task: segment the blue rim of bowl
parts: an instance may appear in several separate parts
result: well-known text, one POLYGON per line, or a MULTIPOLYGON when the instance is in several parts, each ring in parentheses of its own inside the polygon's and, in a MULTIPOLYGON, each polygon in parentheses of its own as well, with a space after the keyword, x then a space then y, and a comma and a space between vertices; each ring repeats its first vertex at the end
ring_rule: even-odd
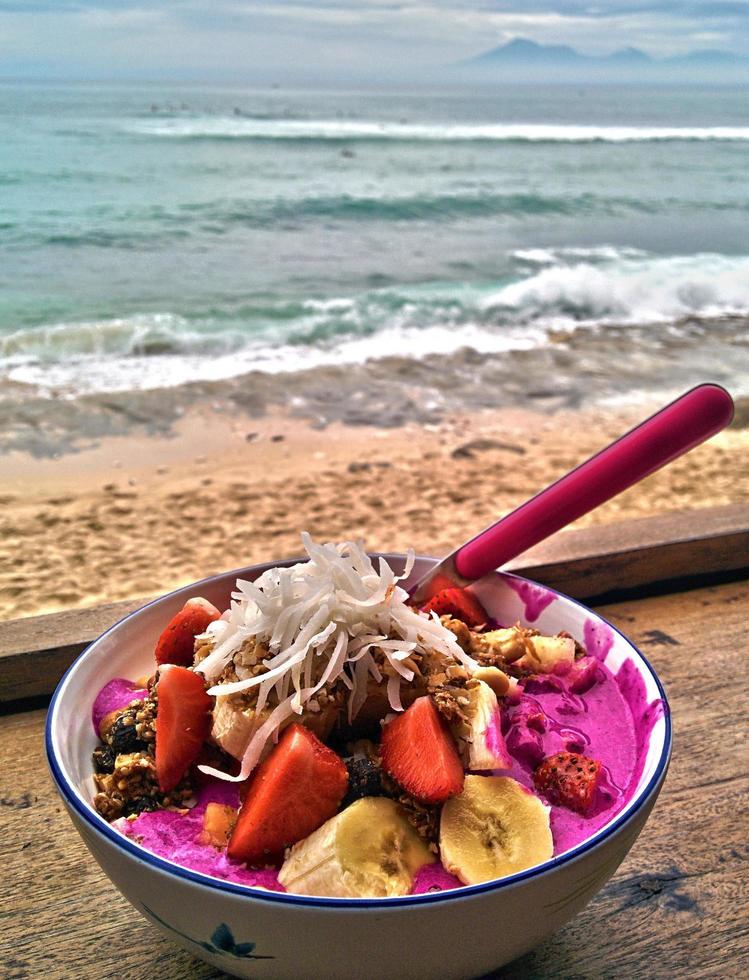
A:
MULTIPOLYGON (((283 892, 273 892, 216 878, 181 866, 152 853, 137 845, 123 834, 115 830, 88 806, 81 801, 57 762, 52 742, 52 725, 58 696, 71 672, 91 648, 116 628, 145 609, 169 597, 216 580, 289 564, 306 559, 294 558, 275 562, 264 563, 215 575, 160 596, 119 620, 84 649, 65 672, 51 698, 45 725, 45 748, 50 771, 61 795, 77 814, 100 835, 145 864, 198 885, 258 901, 283 905, 337 909, 386 909, 405 906, 415 906, 460 900, 509 887, 567 864, 595 848, 622 828, 645 804, 665 776, 672 749, 672 731, 669 703, 657 673, 642 652, 614 625, 582 603, 548 586, 541 587, 593 615, 623 639, 638 655, 647 668, 658 690, 664 709, 665 730, 661 754, 652 776, 631 807, 579 845, 541 864, 501 879, 439 892, 388 898, 364 898, 354 899, 291 895, 283 892)), ((535 585, 539 584, 511 572, 499 571, 495 573, 535 585)), ((371 557, 395 558, 402 559, 405 555, 394 553, 370 553, 371 557)))

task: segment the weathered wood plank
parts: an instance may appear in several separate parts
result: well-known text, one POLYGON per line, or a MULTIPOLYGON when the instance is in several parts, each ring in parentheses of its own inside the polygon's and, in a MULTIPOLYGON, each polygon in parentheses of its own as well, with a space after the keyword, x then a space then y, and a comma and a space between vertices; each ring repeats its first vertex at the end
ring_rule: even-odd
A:
MULTIPOLYGON (((603 607, 601 611, 646 651, 667 688, 676 735, 673 760, 661 797, 644 831, 614 878, 578 917, 546 943, 495 975, 516 980, 559 977, 602 978, 744 977, 749 975, 749 884, 746 827, 749 816, 749 776, 745 749, 749 735, 743 677, 749 582, 736 583, 603 607)), ((46 773, 42 744, 43 710, 0 717, 0 832, 6 891, 13 899, 6 903, 0 973, 12 980, 43 975, 53 980, 76 976, 93 980, 104 976, 151 977, 160 980, 219 977, 216 971, 179 950, 147 924, 117 892, 90 857, 67 818, 46 773)))
MULTIPOLYGON (((633 589, 686 576, 749 568, 749 506, 733 505, 725 507, 660 515, 656 517, 563 532, 526 553, 507 567, 582 600, 615 589, 633 589)), ((149 600, 139 599, 0 623, 0 702, 49 694, 77 654, 119 619, 149 600)))
POLYGON ((749 503, 699 510, 674 512, 651 517, 563 532, 527 552, 506 567, 582 600, 619 590, 630 590, 691 576, 749 568, 749 503))
POLYGON ((117 621, 144 604, 149 599, 134 599, 102 605, 88 609, 79 609, 9 621, 0 623, 0 702, 51 694, 65 671, 81 651, 117 621))

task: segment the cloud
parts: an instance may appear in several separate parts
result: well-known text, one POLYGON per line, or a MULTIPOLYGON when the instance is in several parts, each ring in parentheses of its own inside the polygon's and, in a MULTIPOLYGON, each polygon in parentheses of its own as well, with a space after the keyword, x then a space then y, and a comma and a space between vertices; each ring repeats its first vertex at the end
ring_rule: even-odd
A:
POLYGON ((682 53, 697 46, 749 52, 749 4, 731 0, 487 0, 27 0, 0 0, 0 61, 11 67, 5 74, 26 70, 38 75, 58 73, 68 77, 165 77, 264 80, 308 76, 335 78, 336 72, 357 72, 363 76, 403 77, 467 58, 512 37, 524 36, 542 43, 567 43, 587 53, 602 53, 628 45, 640 47, 656 56, 682 53))

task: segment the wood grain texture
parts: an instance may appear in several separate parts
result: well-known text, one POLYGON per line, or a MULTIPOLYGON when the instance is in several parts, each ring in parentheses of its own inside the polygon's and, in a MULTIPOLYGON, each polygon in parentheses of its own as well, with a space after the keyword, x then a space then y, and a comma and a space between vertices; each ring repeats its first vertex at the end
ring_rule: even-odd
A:
POLYGON ((563 532, 527 552, 514 562, 509 563, 507 568, 577 598, 584 600, 614 591, 636 589, 687 577, 749 568, 749 503, 697 510, 674 512, 651 517, 563 532))
MULTIPOLYGON (((733 505, 724 507, 673 513, 615 524, 562 532, 528 552, 507 567, 581 600, 615 589, 631 589, 686 576, 749 568, 749 506, 733 505)), ((89 609, 75 610, 0 623, 0 702, 50 694, 69 664, 86 646, 117 621, 149 600, 140 599, 112 603, 89 609)))
POLYGON ((0 702, 51 694, 65 671, 79 654, 94 640, 120 619, 146 603, 148 598, 105 604, 89 609, 73 610, 41 616, 31 617, 0 623, 0 702))
MULTIPOLYGON (((600 611, 639 644, 661 675, 670 700, 675 734, 674 755, 663 791, 644 831, 614 878, 579 916, 542 946, 494 975, 505 980, 540 978, 741 978, 749 976, 749 764, 746 749, 749 732, 746 713, 746 630, 749 617, 749 582, 742 582, 604 607, 600 611)), ((30 977, 79 978, 125 977, 135 980, 183 980, 222 976, 164 939, 131 908, 99 870, 70 823, 47 774, 42 745, 43 710, 0 717, 0 835, 5 873, 5 894, 0 975, 13 980, 30 977)))

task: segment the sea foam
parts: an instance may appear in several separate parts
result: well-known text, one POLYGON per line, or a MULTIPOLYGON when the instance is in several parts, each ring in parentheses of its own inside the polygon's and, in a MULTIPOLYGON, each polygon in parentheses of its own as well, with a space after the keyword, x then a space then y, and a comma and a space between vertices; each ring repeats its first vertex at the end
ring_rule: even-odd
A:
POLYGON ((599 142, 616 143, 666 141, 749 141, 749 126, 620 126, 523 123, 478 123, 472 124, 416 123, 384 121, 323 119, 318 120, 256 119, 205 116, 193 118, 163 119, 128 123, 127 131, 146 136, 189 139, 376 140, 445 142, 487 141, 506 142, 561 142, 582 143, 599 142))
POLYGON ((545 346, 553 332, 600 326, 618 328, 660 326, 671 334, 708 330, 710 319, 749 316, 749 256, 702 255, 661 257, 608 245, 584 249, 539 248, 515 252, 515 273, 497 283, 406 284, 344 296, 315 297, 274 306, 248 304, 236 313, 188 318, 168 312, 144 312, 109 320, 62 323, 20 330, 0 340, 0 377, 48 391, 71 394, 149 389, 174 386, 196 380, 219 381, 254 371, 273 375, 327 366, 354 365, 389 357, 420 359, 427 355, 449 357, 464 348, 488 356, 545 346))

